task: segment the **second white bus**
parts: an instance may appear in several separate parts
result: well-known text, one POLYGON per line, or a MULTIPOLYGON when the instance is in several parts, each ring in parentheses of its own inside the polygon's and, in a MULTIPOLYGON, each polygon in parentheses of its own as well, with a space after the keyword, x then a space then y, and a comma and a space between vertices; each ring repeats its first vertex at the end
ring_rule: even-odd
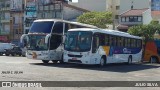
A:
POLYGON ((75 22, 68 21, 59 19, 38 19, 40 20, 35 20, 32 25, 30 29, 28 34, 25 34, 21 36, 21 42, 26 49, 27 49, 26 53, 26 57, 30 59, 38 60, 42 60, 43 63, 48 63, 50 61, 54 62, 52 63, 57 63, 59 61, 63 63, 63 45, 65 37, 66 34, 69 29, 86 27, 89 28, 98 28, 95 26, 86 24, 75 22))
POLYGON ((64 62, 72 63, 87 64, 98 64, 102 66, 108 63, 120 63, 125 62, 129 64, 130 64, 133 62, 138 62, 141 60, 142 54, 142 38, 137 36, 130 35, 130 34, 118 31, 112 30, 105 30, 86 28, 79 28, 75 29, 70 29, 67 34, 67 36, 65 42, 64 58, 64 62))

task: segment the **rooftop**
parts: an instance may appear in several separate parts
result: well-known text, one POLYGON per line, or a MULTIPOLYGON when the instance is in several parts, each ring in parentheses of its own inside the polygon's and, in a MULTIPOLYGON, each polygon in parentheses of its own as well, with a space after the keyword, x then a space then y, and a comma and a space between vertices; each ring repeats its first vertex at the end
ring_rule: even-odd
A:
POLYGON ((160 15, 160 11, 153 11, 151 12, 153 16, 159 16, 160 15))
POLYGON ((135 9, 129 10, 121 14, 120 16, 142 16, 143 12, 145 12, 145 11, 149 9, 147 8, 143 8, 145 9, 135 9))

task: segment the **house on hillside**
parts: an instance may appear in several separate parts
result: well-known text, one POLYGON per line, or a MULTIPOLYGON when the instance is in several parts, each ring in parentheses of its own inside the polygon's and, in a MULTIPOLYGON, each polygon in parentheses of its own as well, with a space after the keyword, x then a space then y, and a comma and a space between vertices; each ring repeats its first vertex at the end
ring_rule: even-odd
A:
POLYGON ((120 13, 119 24, 117 27, 118 30, 120 31, 127 32, 129 27, 141 24, 148 24, 152 21, 151 10, 152 9, 146 8, 142 9, 132 9, 122 13, 121 15, 120 13))

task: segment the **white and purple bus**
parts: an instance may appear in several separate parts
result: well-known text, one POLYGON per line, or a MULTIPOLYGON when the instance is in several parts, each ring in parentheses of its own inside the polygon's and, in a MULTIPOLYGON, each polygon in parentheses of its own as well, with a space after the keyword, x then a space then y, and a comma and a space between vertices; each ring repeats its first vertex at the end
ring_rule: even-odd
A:
POLYGON ((64 58, 64 62, 72 63, 85 64, 98 64, 102 66, 108 63, 121 63, 125 62, 129 64, 130 64, 133 62, 137 62, 141 61, 142 53, 142 38, 140 37, 131 35, 127 33, 114 30, 95 29, 87 28, 78 28, 76 29, 70 29, 67 34, 66 41, 65 39, 64 58))

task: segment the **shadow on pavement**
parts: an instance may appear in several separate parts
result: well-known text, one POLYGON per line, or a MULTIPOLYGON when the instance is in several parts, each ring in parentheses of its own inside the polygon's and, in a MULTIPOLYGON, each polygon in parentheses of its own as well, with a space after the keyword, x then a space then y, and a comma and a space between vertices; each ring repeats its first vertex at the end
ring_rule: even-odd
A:
POLYGON ((67 68, 78 69, 94 70, 101 71, 106 71, 115 72, 119 72, 123 73, 137 71, 149 69, 158 68, 160 67, 160 65, 156 64, 150 64, 146 63, 140 64, 134 64, 130 65, 124 64, 108 64, 102 67, 97 65, 89 65, 73 64, 69 64, 65 63, 67 64, 63 64, 57 63, 58 64, 50 63, 46 64, 42 63, 29 63, 32 65, 46 66, 51 67, 67 68))

